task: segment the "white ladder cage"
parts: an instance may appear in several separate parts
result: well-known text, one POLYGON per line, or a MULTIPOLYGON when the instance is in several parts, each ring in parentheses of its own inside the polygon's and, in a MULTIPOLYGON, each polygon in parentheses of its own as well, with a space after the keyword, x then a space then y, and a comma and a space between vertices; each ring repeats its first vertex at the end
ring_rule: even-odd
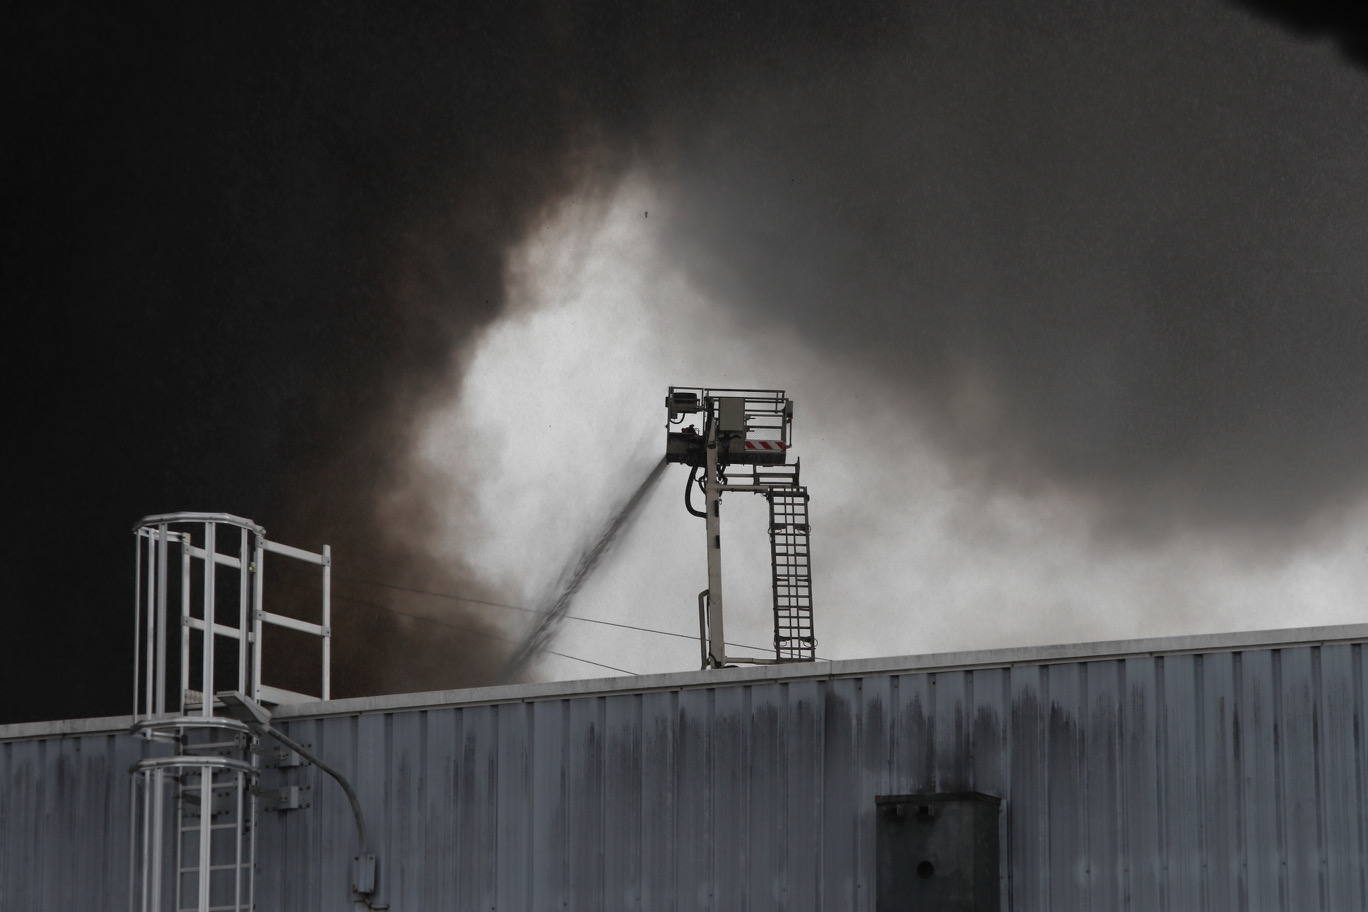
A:
POLYGON ((216 693, 237 693, 259 703, 276 704, 330 699, 331 619, 331 553, 326 544, 318 554, 268 540, 264 529, 250 520, 228 514, 183 512, 145 517, 136 525, 135 602, 134 733, 162 749, 133 765, 130 813, 130 909, 136 912, 246 912, 253 908, 258 740, 246 723, 225 714, 216 693), (319 637, 323 670, 318 696, 266 685, 262 675, 263 632, 270 624, 319 637), (320 624, 266 611, 262 594, 267 552, 321 567, 320 624), (172 618, 178 618, 179 636, 173 647, 172 618), (167 834, 174 829, 174 852, 168 851, 167 834))

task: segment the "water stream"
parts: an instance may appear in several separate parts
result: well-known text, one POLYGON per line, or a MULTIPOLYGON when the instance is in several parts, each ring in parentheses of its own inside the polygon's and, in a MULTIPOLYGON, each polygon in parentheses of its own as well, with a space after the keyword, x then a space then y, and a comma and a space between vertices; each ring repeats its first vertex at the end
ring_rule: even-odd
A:
POLYGON ((503 676, 503 680, 520 680, 527 667, 550 643, 577 593, 611 550, 620 533, 628 526, 651 490, 663 473, 666 463, 662 457, 649 471, 628 499, 609 517, 596 539, 578 555, 568 576, 561 576, 565 581, 554 600, 544 610, 534 626, 525 636, 506 664, 503 676))

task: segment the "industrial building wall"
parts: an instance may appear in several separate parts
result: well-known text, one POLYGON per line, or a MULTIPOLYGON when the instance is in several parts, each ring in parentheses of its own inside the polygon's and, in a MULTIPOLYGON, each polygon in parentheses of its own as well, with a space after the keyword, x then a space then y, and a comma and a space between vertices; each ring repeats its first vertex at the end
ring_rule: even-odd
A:
POLYGON ((129 872, 130 766, 143 757, 143 744, 127 734, 107 732, 0 742, 0 910, 124 910, 128 906, 129 872))
MULTIPOLYGON (((1340 910, 1368 908, 1366 685, 1361 644, 1334 643, 1200 654, 1148 655, 948 670, 761 678, 680 687, 281 720, 282 727, 352 777, 379 841, 383 893, 397 912, 408 910, 691 909, 874 909, 875 795, 972 790, 1004 797, 1002 888, 1010 910, 1340 910)), ((90 735, 1 743, 0 884, 7 908, 120 908, 127 889, 126 833, 127 765, 138 755, 130 737, 90 735)), ((355 835, 346 801, 328 778, 307 766, 267 771, 262 785, 302 784, 312 807, 261 817, 257 890, 259 910, 344 909, 355 835)))

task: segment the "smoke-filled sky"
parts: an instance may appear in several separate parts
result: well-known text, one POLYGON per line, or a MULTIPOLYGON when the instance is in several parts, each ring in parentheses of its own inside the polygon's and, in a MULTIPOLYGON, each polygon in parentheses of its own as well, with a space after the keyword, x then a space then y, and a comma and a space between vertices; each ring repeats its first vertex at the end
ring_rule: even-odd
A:
MULTIPOLYGON (((292 545, 334 544, 338 576, 338 690, 345 694, 491 682, 528 616, 374 585, 366 580, 534 607, 659 454, 667 384, 783 386, 797 400, 796 443, 812 493, 819 654, 842 657, 1029 642, 1357 620, 1368 574, 1364 401, 1368 388, 1368 75, 1353 18, 1326 5, 1145 3, 546 6, 328 4, 261 11, 51 4, 18 13, 5 66, 14 129, 5 151, 6 372, 15 391, 6 477, 9 641, 19 644, 1 719, 126 711, 133 519, 146 513, 198 508, 250 515, 292 545)), ((683 510, 681 469, 669 474, 571 613, 690 633, 703 573, 702 531, 683 510)), ((768 641, 763 501, 726 503, 731 639, 768 641)), ((568 620, 555 650, 640 672, 692 667, 695 643, 568 620)), ((543 676, 598 674, 603 670, 553 655, 536 670, 543 676)))

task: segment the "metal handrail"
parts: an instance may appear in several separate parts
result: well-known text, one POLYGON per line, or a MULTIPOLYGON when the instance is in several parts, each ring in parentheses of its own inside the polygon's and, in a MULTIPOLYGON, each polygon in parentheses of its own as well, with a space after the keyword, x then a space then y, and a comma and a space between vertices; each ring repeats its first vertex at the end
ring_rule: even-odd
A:
POLYGON ((259 770, 246 762, 226 757, 195 755, 176 755, 164 757, 147 758, 132 764, 129 769, 130 774, 156 769, 197 767, 204 768, 225 769, 243 773, 253 778, 259 774, 259 770))
POLYGON ((157 732, 163 729, 186 727, 215 728, 234 731, 244 734, 252 734, 251 730, 245 723, 232 718, 217 716, 175 716, 176 717, 140 720, 131 726, 130 733, 137 734, 147 730, 157 732))
POLYGON ((253 520, 235 515, 226 513, 185 511, 145 516, 133 525, 135 530, 147 526, 188 522, 197 523, 213 522, 230 524, 265 537, 266 533, 265 529, 253 520))

